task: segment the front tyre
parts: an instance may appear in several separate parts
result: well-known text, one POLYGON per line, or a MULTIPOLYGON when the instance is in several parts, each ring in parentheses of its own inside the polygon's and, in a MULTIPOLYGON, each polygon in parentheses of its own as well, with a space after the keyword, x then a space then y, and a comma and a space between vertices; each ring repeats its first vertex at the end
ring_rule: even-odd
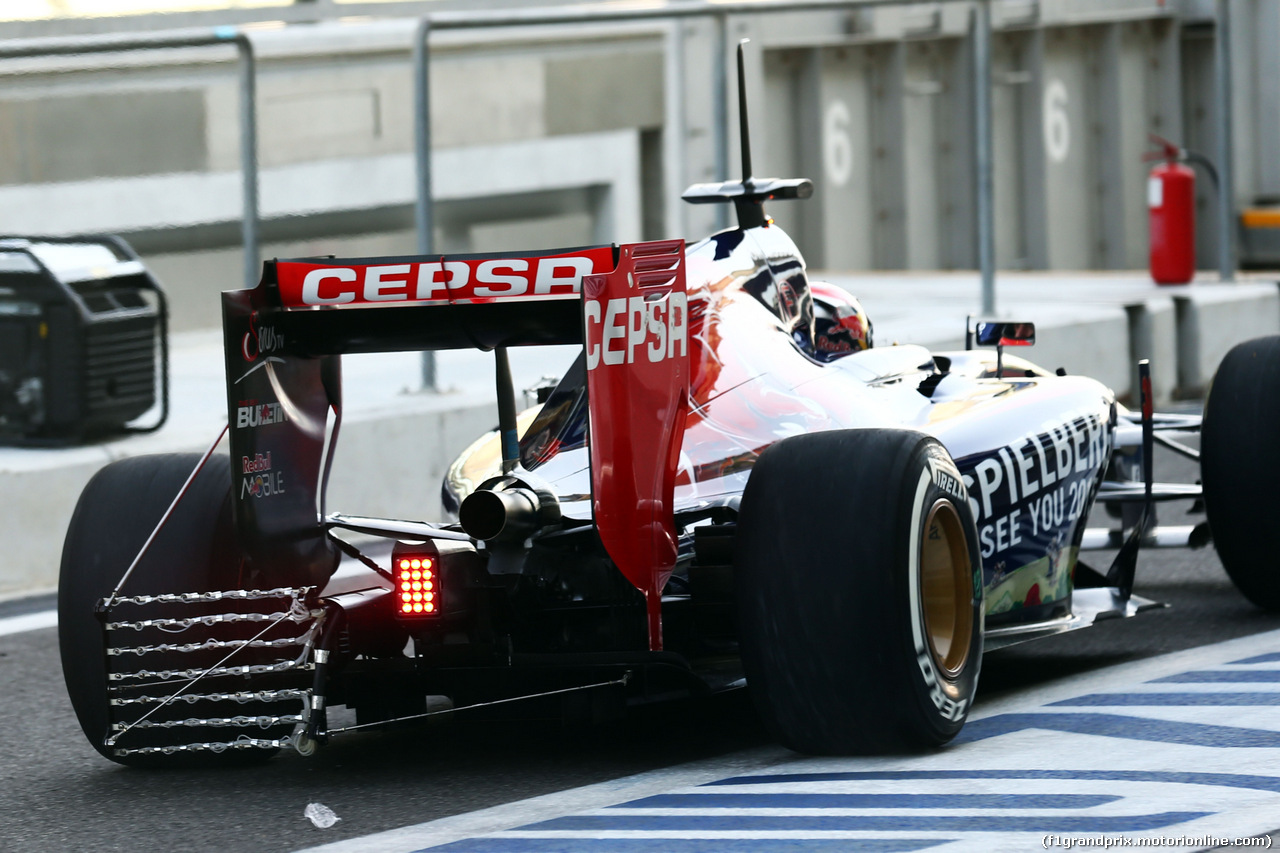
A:
POLYGON ((982 604, 980 563, 974 522, 961 477, 948 453, 935 439, 914 431, 880 429, 827 432, 790 438, 771 446, 758 460, 744 493, 736 534, 735 567, 741 650, 749 687, 764 722, 784 745, 801 752, 821 754, 871 754, 943 745, 961 730, 976 690, 982 650, 982 604))
POLYGON ((1280 610, 1280 564, 1269 535, 1280 515, 1280 494, 1273 485, 1280 477, 1280 459, 1272 445, 1280 433, 1280 335, 1245 341, 1228 352, 1218 369, 1206 400, 1201 439, 1201 470, 1205 508, 1216 549, 1224 567, 1237 588, 1255 605, 1271 611, 1280 610))

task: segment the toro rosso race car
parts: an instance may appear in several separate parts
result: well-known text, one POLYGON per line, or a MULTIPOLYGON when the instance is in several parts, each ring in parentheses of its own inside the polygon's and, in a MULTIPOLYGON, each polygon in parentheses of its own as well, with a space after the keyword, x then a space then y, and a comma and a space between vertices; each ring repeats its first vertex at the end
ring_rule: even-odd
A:
POLYGON ((745 180, 691 187, 689 202, 733 202, 740 224, 689 246, 678 240, 514 254, 270 261, 257 288, 223 293, 229 454, 139 456, 108 464, 86 487, 69 526, 61 568, 58 625, 66 684, 85 735, 103 756, 126 765, 243 762, 289 746, 305 754, 345 731, 503 705, 598 714, 632 704, 748 686, 761 716, 780 742, 805 753, 890 752, 946 743, 966 722, 984 651, 1155 607, 1131 591, 1138 547, 1161 538, 1212 539, 1237 586, 1260 607, 1280 608, 1280 575, 1260 533, 1280 510, 1267 473, 1242 470, 1237 448, 1280 430, 1280 337, 1256 340, 1233 349, 1216 375, 1196 452, 1176 437, 1202 428, 1199 416, 1154 415, 1149 400, 1133 413, 1093 379, 1057 374, 1004 351, 1035 340, 1031 324, 977 322, 966 351, 932 352, 920 346, 873 347, 867 316, 842 290, 810 280, 794 242, 764 215, 765 200, 808 197, 809 181, 753 178, 744 149, 745 180), (342 424, 341 356, 348 353, 475 348, 495 353, 499 429, 475 442, 451 467, 443 487, 448 520, 375 519, 330 510, 324 495, 342 424), (518 415, 506 353, 512 346, 579 344, 582 353, 537 408, 518 415), (1094 570, 1079 559, 1093 505, 1104 502, 1122 522, 1100 545, 1122 546, 1110 569, 1094 570), (1151 456, 1156 441, 1200 460, 1204 486, 1153 484, 1151 456), (1208 519, 1193 530, 1155 527, 1154 502, 1202 499, 1208 519), (326 707, 354 708, 356 724, 329 728, 326 707))

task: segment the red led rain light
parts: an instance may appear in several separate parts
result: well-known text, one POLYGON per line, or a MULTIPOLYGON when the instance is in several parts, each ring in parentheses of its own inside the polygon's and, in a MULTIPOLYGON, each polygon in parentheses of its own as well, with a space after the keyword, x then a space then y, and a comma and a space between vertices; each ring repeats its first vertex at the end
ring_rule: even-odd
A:
POLYGON ((436 559, 432 556, 399 554, 393 558, 396 611, 398 616, 414 618, 438 616, 442 610, 436 559))

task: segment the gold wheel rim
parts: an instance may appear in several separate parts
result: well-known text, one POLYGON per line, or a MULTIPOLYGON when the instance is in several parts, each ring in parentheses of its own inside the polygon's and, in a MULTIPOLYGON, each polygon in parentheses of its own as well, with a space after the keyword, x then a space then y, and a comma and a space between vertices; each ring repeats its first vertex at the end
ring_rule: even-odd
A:
POLYGON ((938 500, 930 510, 924 527, 920 566, 921 591, 925 627, 935 664, 952 676, 959 672, 967 661, 974 628, 972 606, 972 568, 963 526, 955 506, 946 500, 938 500))

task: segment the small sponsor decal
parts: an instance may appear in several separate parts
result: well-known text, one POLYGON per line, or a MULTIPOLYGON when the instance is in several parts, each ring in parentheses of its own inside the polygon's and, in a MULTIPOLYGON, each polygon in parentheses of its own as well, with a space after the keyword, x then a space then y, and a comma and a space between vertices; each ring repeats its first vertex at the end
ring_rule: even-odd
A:
POLYGON ((247 456, 241 456, 242 482, 240 493, 241 500, 247 497, 264 498, 285 493, 282 471, 273 470, 271 452, 266 453, 257 453, 251 458, 247 456))
POLYGON ((242 477, 241 500, 247 497, 260 498, 265 498, 285 493, 282 471, 266 471, 262 473, 242 477))
POLYGON ((284 359, 272 354, 285 348, 285 337, 272 325, 257 327, 258 311, 249 315, 249 329, 242 338, 241 351, 244 361, 250 365, 247 370, 235 380, 233 384, 239 384, 256 371, 273 363, 284 363, 284 359))
POLYGON ((242 354, 246 362, 255 362, 260 355, 273 353, 284 348, 285 342, 284 336, 273 326, 256 327, 258 312, 253 312, 249 319, 249 329, 242 338, 242 354))
POLYGON ((247 400, 242 402, 237 411, 236 425, 237 429, 254 428, 285 422, 287 420, 284 408, 277 402, 259 403, 255 400, 247 400))
POLYGON ((247 474, 271 470, 271 452, 269 451, 265 454, 257 453, 251 458, 247 456, 242 456, 242 473, 247 474))

